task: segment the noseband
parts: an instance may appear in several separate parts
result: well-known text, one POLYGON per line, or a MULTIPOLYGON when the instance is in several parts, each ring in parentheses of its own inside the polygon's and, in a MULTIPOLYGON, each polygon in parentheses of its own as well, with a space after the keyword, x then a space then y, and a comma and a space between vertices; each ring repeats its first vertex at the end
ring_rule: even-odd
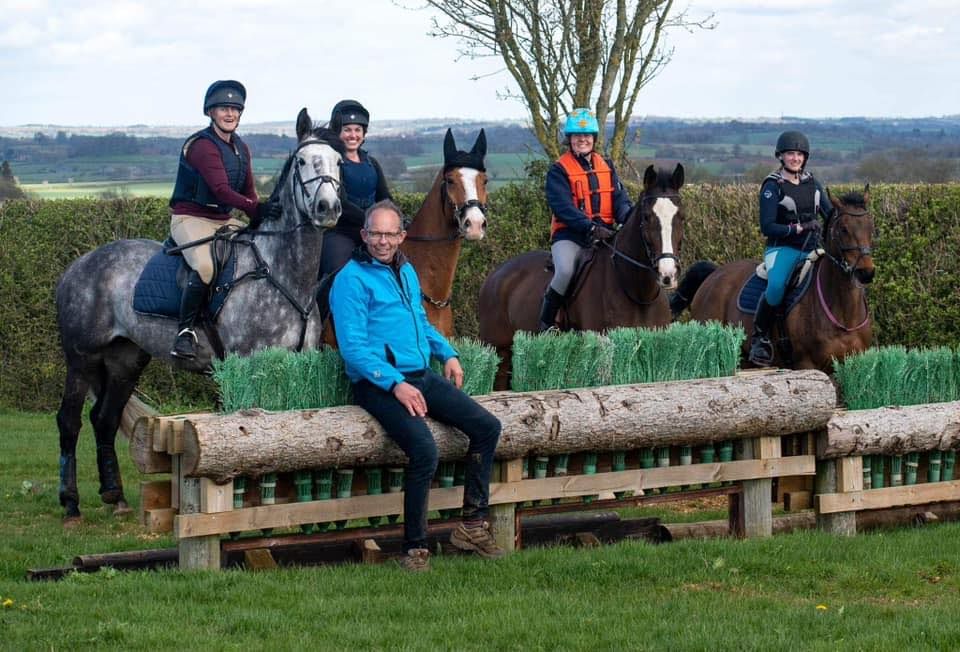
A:
POLYGON ((457 237, 463 237, 465 233, 464 219, 466 211, 472 208, 477 208, 486 219, 488 205, 478 200, 480 199, 471 199, 462 204, 457 204, 449 194, 447 187, 450 182, 444 174, 441 186, 441 193, 443 200, 453 208, 453 216, 457 223, 458 227, 458 233, 457 237))

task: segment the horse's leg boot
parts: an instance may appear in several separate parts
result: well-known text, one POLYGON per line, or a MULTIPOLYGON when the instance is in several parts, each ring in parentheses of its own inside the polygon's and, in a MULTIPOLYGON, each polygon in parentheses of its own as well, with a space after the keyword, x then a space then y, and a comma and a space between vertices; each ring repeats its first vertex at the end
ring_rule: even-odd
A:
POLYGON ((180 316, 178 330, 178 334, 170 354, 175 358, 194 359, 197 354, 197 338, 194 327, 205 302, 208 286, 204 284, 199 274, 195 270, 191 270, 187 283, 181 298, 180 316))
POLYGON ((556 316, 564 301, 564 296, 557 292, 552 287, 548 287, 543 299, 538 322, 538 332, 544 332, 555 326, 556 316))
POLYGON ((60 474, 59 497, 60 504, 65 508, 65 518, 80 518, 79 503, 79 496, 77 486, 77 482, 76 459, 75 455, 61 454, 60 459, 60 474))
POLYGON ((116 504, 121 501, 125 501, 123 491, 118 460, 115 449, 111 446, 102 446, 98 445, 96 450, 97 456, 97 462, 100 481, 99 493, 103 502, 107 504, 116 504))
POLYGON ((748 360, 759 367, 770 367, 773 363, 774 352, 770 336, 770 330, 775 310, 767 302, 765 296, 761 296, 754 319, 754 326, 748 360))

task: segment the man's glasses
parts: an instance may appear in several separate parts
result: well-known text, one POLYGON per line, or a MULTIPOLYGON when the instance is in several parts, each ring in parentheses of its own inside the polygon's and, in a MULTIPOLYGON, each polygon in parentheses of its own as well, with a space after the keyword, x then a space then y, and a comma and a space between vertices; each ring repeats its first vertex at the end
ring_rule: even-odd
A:
POLYGON ((402 231, 397 232, 377 231, 366 231, 367 237, 372 240, 376 241, 380 240, 395 241, 399 240, 402 235, 402 231))

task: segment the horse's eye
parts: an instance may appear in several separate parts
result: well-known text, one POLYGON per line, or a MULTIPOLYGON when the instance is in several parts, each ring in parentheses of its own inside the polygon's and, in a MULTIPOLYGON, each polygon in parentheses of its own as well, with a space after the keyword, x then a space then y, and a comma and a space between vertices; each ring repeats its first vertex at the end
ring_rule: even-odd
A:
POLYGON ((307 164, 304 158, 300 157, 298 157, 298 164, 302 166, 307 164))

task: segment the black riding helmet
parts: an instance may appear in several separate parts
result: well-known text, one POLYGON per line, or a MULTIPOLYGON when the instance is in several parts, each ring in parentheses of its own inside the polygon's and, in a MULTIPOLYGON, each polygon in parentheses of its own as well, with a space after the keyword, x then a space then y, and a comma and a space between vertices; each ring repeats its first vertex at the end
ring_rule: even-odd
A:
POLYGON ((334 131, 339 133, 345 124, 357 124, 361 126, 366 134, 369 122, 369 113, 362 104, 355 100, 345 99, 337 103, 334 107, 331 113, 330 124, 330 128, 334 131))
POLYGON ((808 160, 810 153, 810 148, 808 139, 804 134, 798 131, 786 131, 779 135, 776 145, 775 157, 779 158, 783 152, 790 151, 799 151, 803 153, 808 160))
POLYGON ((246 89, 240 82, 233 80, 219 80, 212 83, 207 90, 204 99, 204 115, 212 108, 216 106, 231 106, 243 111, 246 95, 246 89))

